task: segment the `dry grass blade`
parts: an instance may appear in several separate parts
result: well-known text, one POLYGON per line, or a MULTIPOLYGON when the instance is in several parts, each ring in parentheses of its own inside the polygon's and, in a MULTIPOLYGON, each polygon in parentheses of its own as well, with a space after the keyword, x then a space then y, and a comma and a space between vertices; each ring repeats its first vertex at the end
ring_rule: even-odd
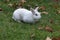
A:
POLYGON ((44 14, 48 14, 48 12, 44 11, 40 13, 44 14))

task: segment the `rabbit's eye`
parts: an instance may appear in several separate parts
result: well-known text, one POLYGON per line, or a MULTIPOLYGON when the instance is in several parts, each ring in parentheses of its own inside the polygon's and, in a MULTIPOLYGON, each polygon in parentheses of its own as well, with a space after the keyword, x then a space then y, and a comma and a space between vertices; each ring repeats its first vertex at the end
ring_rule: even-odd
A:
POLYGON ((34 15, 39 16, 37 14, 34 15))

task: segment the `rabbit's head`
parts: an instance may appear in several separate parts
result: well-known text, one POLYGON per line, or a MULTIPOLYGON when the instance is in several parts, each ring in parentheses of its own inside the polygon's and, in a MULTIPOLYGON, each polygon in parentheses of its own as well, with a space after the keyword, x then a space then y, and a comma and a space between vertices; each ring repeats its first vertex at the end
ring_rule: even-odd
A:
POLYGON ((35 9, 31 8, 31 11, 33 15, 34 20, 39 20, 41 18, 41 14, 42 13, 38 12, 38 8, 40 7, 36 7, 35 9))

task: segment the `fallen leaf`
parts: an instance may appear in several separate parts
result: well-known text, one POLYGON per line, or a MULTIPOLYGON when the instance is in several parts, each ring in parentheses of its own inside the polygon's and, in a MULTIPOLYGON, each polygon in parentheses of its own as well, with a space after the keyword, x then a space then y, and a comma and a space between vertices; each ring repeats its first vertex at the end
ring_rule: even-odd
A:
POLYGON ((57 5, 52 5, 54 6, 52 7, 57 9, 59 6, 57 5))
POLYGON ((57 40, 60 40, 60 37, 58 37, 57 40))
POLYGON ((49 32, 53 32, 53 29, 51 27, 47 26, 46 25, 45 30, 49 32))
POLYGON ((13 7, 13 4, 9 3, 11 4, 8 4, 9 7, 13 7))
POLYGON ((17 3, 13 3, 13 7, 15 8, 19 5, 17 3))
POLYGON ((53 37, 52 40, 60 40, 60 37, 55 37, 57 38, 53 37))
POLYGON ((21 7, 23 7, 23 4, 27 1, 25 0, 20 0, 20 2, 18 4, 18 8, 21 7))
POLYGON ((23 4, 27 1, 25 0, 24 0, 19 1, 23 4))
POLYGON ((2 8, 0 8, 0 11, 2 11, 2 8))
POLYGON ((40 9, 42 10, 46 10, 46 7, 45 6, 41 6, 40 9))
POLYGON ((60 10, 57 10, 57 13, 60 14, 60 10))
POLYGON ((12 3, 14 4, 10 3, 7 5, 10 7, 12 7, 16 8, 17 7, 17 3, 12 3))
POLYGON ((52 38, 52 40, 58 40, 56 38, 52 38))
POLYGON ((5 3, 10 2, 10 0, 4 0, 5 3))
POLYGON ((53 40, 49 37, 47 37, 46 40, 53 40))
POLYGON ((50 19, 49 22, 52 23, 53 23, 53 19, 50 19))
POLYGON ((44 11, 40 13, 44 14, 48 14, 48 12, 44 11))
POLYGON ((22 3, 18 3, 18 8, 23 6, 23 4, 22 3))

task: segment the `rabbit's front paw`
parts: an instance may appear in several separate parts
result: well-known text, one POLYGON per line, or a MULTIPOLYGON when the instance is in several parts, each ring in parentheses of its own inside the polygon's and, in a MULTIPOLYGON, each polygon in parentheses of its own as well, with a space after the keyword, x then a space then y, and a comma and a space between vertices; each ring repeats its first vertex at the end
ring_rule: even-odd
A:
POLYGON ((19 23, 21 23, 21 21, 19 20, 16 21, 19 23))

